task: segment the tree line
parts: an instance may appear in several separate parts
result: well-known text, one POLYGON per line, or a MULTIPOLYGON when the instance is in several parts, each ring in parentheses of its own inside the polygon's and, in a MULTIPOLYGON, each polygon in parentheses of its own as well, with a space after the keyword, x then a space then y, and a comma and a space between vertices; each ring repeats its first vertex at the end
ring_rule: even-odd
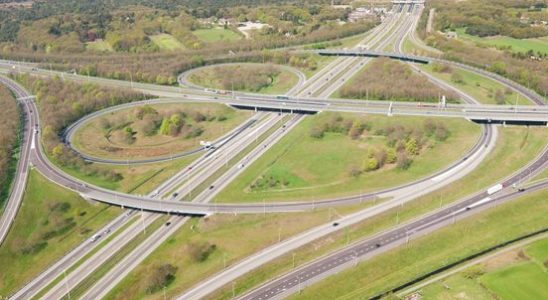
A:
POLYGON ((19 145, 18 133, 20 129, 20 120, 19 109, 15 98, 9 89, 2 85, 0 85, 0 107, 2 108, 0 111, 0 192, 0 207, 2 207, 4 202, 9 195, 10 187, 16 168, 17 161, 15 157, 16 152, 19 145))
MULTIPOLYGON (((500 48, 500 51, 494 49, 483 47, 458 39, 449 39, 442 35, 436 32, 427 34, 425 30, 429 8, 436 8, 436 20, 439 12, 443 13, 444 9, 454 10, 465 2, 443 1, 435 0, 426 2, 427 8, 424 12, 419 23, 418 32, 422 39, 430 46, 438 49, 444 52, 443 58, 467 64, 493 72, 517 82, 524 86, 534 90, 544 96, 548 95, 548 60, 541 54, 538 58, 535 53, 515 53, 509 49, 500 48)), ((497 4, 504 3, 504 8, 499 7, 497 11, 502 12, 506 11, 510 7, 523 9, 535 5, 536 1, 520 0, 498 0, 491 3, 497 4)), ((472 10, 468 12, 476 18, 483 18, 483 12, 478 10, 472 10)), ((443 30, 445 25, 442 21, 435 21, 435 30, 443 30)), ((476 3, 479 1, 471 1, 471 3, 476 3)))
POLYGON ((141 94, 121 89, 107 88, 88 83, 82 84, 64 81, 58 77, 44 79, 26 74, 10 74, 13 78, 26 87, 35 95, 42 123, 42 130, 41 134, 42 142, 47 153, 57 164, 83 172, 88 175, 96 175, 109 180, 120 180, 122 175, 106 168, 85 162, 81 157, 63 142, 63 132, 66 127, 87 114, 112 106, 134 101, 143 100, 151 97, 141 94))
POLYGON ((379 58, 372 62, 350 82, 342 87, 340 91, 340 97, 347 98, 381 100, 407 101, 430 102, 439 102, 442 95, 445 95, 448 102, 458 102, 459 98, 457 94, 452 91, 442 89, 430 82, 426 76, 413 72, 410 67, 403 63, 385 58, 379 58))

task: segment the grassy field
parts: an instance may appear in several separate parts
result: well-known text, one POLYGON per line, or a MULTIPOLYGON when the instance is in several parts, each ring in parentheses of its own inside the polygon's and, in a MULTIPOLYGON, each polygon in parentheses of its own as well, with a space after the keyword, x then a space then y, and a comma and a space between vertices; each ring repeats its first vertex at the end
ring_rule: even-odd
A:
POLYGON ((500 299, 542 299, 548 292, 546 282, 547 277, 546 268, 543 264, 548 258, 548 239, 543 239, 521 248, 504 252, 494 257, 488 259, 463 271, 421 288, 420 292, 425 300, 458 299, 487 299, 491 300, 500 299))
MULTIPOLYGON (((327 279, 304 289, 300 295, 294 295, 289 299, 316 299, 320 297, 324 299, 354 299, 370 297, 422 274, 499 243, 540 229, 548 227, 548 220, 545 216, 548 211, 548 202, 544 200, 548 195, 547 191, 540 191, 509 203, 503 204, 457 223, 410 242, 408 246, 396 248, 367 261, 362 262, 356 267, 331 276, 327 279)), ((538 278, 536 282, 530 282, 526 288, 536 283, 535 288, 539 290, 540 279, 547 274, 534 275, 538 278)), ((511 297, 510 299, 538 299, 534 298, 511 297)))
POLYGON ((526 52, 530 50, 534 50, 535 54, 539 52, 548 54, 548 41, 546 38, 524 39, 516 39, 511 37, 501 36, 491 37, 487 37, 483 38, 466 34, 465 32, 465 28, 461 28, 457 30, 458 36, 461 39, 471 41, 483 45, 495 47, 511 47, 511 52, 526 52))
POLYGON ((63 168, 63 170, 73 176, 82 180, 101 187, 126 193, 141 194, 147 194, 163 182, 184 168, 202 154, 198 153, 185 157, 169 161, 159 163, 131 165, 126 166, 122 165, 101 165, 105 168, 108 168, 115 171, 123 176, 123 179, 119 181, 111 181, 92 175, 87 175, 79 170, 72 168, 63 168))
POLYGON ((218 27, 218 28, 203 29, 199 29, 192 32, 196 37, 205 42, 233 41, 240 40, 242 36, 234 32, 234 31, 218 27))
POLYGON ((101 52, 110 52, 114 51, 114 50, 111 45, 107 42, 101 39, 94 40, 96 41, 86 43, 86 49, 89 50, 101 52))
POLYGON ((139 120, 134 117, 137 108, 130 108, 113 112, 105 116, 97 117, 86 122, 74 135, 72 142, 73 147, 85 154, 97 157, 123 160, 129 157, 133 159, 152 157, 168 157, 172 155, 199 147, 199 141, 211 141, 225 134, 242 123, 252 114, 248 111, 234 110, 227 106, 219 104, 188 103, 184 104, 162 104, 149 106, 156 110, 160 115, 170 117, 171 113, 177 110, 182 110, 188 115, 200 113, 208 118, 213 117, 212 121, 195 122, 190 116, 183 119, 185 126, 189 124, 195 128, 202 128, 203 132, 197 136, 186 136, 182 133, 175 136, 162 134, 156 132, 151 135, 147 135, 139 129, 139 120), (127 126, 132 127, 134 140, 131 144, 115 139, 116 134, 127 126), (104 130, 101 124, 105 120, 112 124, 124 123, 120 126, 116 125, 104 130), (225 117, 223 121, 218 120, 219 115, 225 117))
MULTIPOLYGON (((455 69, 452 71, 460 74, 463 82, 455 82, 451 80, 451 73, 446 73, 434 72, 432 63, 427 65, 421 65, 420 67, 423 71, 427 72, 457 88, 463 91, 478 101, 483 104, 497 104, 495 98, 495 94, 498 89, 505 93, 505 87, 502 85, 492 80, 478 74, 459 69, 455 69)), ((514 105, 517 99, 518 105, 532 105, 532 103, 520 94, 517 94, 512 90, 510 94, 504 93, 504 104, 509 105, 514 105)))
MULTIPOLYGON (((542 128, 526 129, 522 127, 514 127, 510 128, 501 128, 497 146, 480 165, 470 174, 446 187, 419 198, 401 207, 395 208, 371 218, 365 220, 351 227, 345 231, 341 230, 334 234, 327 236, 294 251, 298 266, 329 252, 340 248, 348 243, 365 238, 397 224, 416 217, 453 202, 478 190, 482 187, 488 187, 520 168, 536 156, 544 148, 548 133, 542 128), (497 169, 496 173, 489 172, 497 169), (492 174, 486 177, 485 174, 492 174)), ((237 290, 239 294, 265 281, 291 269, 288 264, 292 259, 292 254, 286 254, 237 280, 238 284, 237 290)), ((232 286, 227 286, 217 293, 211 298, 220 299, 229 299, 232 295, 232 286)))
MULTIPOLYGON (((217 200, 221 202, 236 202, 285 201, 299 199, 312 199, 327 198, 366 192, 396 185, 415 180, 443 167, 459 158, 476 142, 480 129, 477 125, 463 120, 443 120, 452 133, 445 142, 437 143, 415 158, 410 168, 404 171, 394 168, 388 167, 372 172, 363 173, 357 177, 352 177, 349 170, 356 166, 362 167, 368 148, 384 145, 385 137, 372 134, 363 139, 353 140, 344 134, 328 133, 321 139, 310 137, 311 128, 331 118, 334 114, 324 113, 308 117, 268 151, 218 195, 217 200), (283 188, 279 186, 257 190, 249 187, 260 178, 272 177, 287 182, 283 188)), ((412 117, 394 119, 381 116, 367 116, 362 118, 369 121, 373 126, 370 132, 388 125, 401 125, 422 124, 424 119, 412 117)), ((355 115, 342 115, 353 119, 355 115)))
MULTIPOLYGON (((201 69, 193 73, 189 77, 189 81, 193 83, 204 87, 221 90, 231 90, 223 86, 222 81, 225 78, 219 77, 223 75, 217 72, 217 68, 237 68, 237 73, 243 73, 250 72, 249 68, 254 68, 258 66, 257 64, 232 64, 234 65, 216 66, 201 69)), ((297 84, 298 78, 293 72, 279 68, 280 73, 274 77, 271 84, 257 91, 252 91, 248 89, 235 89, 236 91, 253 92, 268 94, 284 94, 297 84)))
POLYGON ((149 36, 150 39, 162 50, 181 50, 185 49, 184 45, 177 40, 172 35, 163 33, 165 34, 160 34, 149 36))
MULTIPOLYGON (((232 216, 228 215, 216 215, 203 219, 193 219, 185 225, 165 243, 160 246, 107 295, 106 299, 161 299, 163 295, 161 290, 151 294, 146 292, 147 278, 141 274, 149 274, 158 266, 164 264, 170 264, 177 267, 177 271, 174 281, 167 287, 166 292, 168 299, 176 296, 191 286, 213 274, 243 258, 268 246, 278 242, 278 238, 284 239, 304 230, 328 221, 331 214, 326 210, 320 210, 311 213, 289 214, 245 215, 232 216), (203 260, 196 259, 195 254, 196 248, 201 248, 205 245, 215 245, 214 250, 203 260)), ((340 214, 346 214, 355 210, 364 208, 369 204, 365 204, 346 207, 338 210, 340 214)))
POLYGON ((21 207, 6 240, 0 248, 0 263, 2 270, 0 274, 0 295, 6 296, 12 293, 66 253, 91 235, 95 231, 117 215, 120 209, 96 203, 91 203, 81 198, 76 194, 52 183, 35 171, 31 171, 27 187, 21 207))

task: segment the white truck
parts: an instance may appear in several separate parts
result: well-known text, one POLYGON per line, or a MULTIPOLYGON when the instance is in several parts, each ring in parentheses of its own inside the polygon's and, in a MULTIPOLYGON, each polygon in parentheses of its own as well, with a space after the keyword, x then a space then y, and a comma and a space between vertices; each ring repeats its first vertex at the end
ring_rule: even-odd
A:
POLYGON ((491 187, 487 190, 487 194, 490 195, 491 195, 500 191, 503 189, 503 185, 502 184, 498 184, 496 185, 495 185, 491 187))

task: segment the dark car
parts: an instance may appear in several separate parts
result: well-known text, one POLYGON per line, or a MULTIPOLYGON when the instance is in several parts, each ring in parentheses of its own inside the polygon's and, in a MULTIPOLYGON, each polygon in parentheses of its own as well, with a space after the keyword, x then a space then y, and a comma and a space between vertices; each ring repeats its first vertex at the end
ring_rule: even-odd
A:
POLYGON ((336 222, 332 224, 334 228, 335 227, 339 225, 339 224, 340 223, 336 222))

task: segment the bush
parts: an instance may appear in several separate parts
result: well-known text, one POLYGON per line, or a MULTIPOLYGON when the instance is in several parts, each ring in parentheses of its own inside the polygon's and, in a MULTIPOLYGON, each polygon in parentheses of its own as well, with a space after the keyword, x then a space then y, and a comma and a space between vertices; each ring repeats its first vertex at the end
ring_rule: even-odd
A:
POLYGON ((319 139, 323 138, 324 134, 324 129, 318 126, 314 126, 310 131, 310 137, 314 138, 319 139))
POLYGON ((454 71, 451 76, 451 81, 456 82, 454 83, 464 84, 464 80, 463 76, 459 73, 454 71))
POLYGON ((148 276, 146 280, 147 284, 146 291, 149 294, 151 294, 166 287, 174 281, 177 269, 178 268, 170 264, 165 264, 155 268, 148 276))
POLYGON ((379 168, 379 164, 376 158, 372 157, 373 158, 369 158, 366 160, 365 171, 367 171, 367 172, 376 170, 379 168))
POLYGON ((401 170, 406 170, 410 167, 412 163, 412 159, 409 158, 405 152, 400 152, 398 153, 397 164, 397 168, 401 170))
POLYGON ((205 242, 200 244, 192 243, 188 244, 188 249, 190 256, 194 261, 199 262, 204 262, 216 249, 216 245, 214 244, 210 244, 209 242, 205 242))

